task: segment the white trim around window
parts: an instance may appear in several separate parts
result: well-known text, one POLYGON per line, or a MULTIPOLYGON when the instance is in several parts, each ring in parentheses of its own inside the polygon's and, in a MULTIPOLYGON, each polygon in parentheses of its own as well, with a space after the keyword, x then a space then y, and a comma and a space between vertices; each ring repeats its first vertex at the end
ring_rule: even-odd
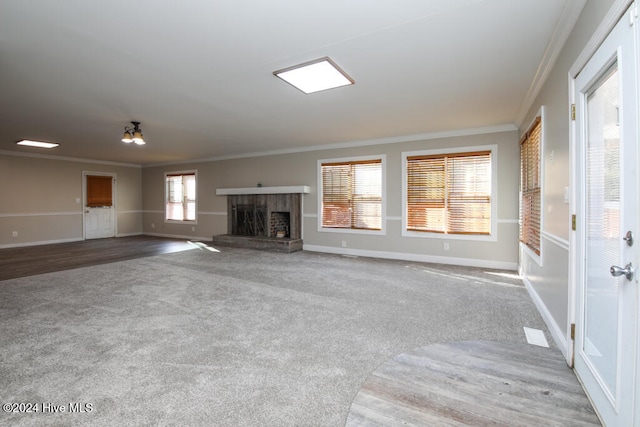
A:
MULTIPOLYGON (((538 254, 527 245, 519 239, 519 246, 539 267, 543 266, 543 245, 542 241, 546 233, 543 228, 545 214, 545 200, 543 196, 545 189, 545 173, 546 161, 545 157, 546 153, 545 146, 545 107, 541 106, 536 115, 526 128, 528 133, 534 126, 538 117, 540 121, 539 160, 538 168, 539 172, 540 202, 539 205, 539 233, 540 237, 539 244, 539 249, 540 253, 538 254)), ((522 183, 519 184, 519 209, 522 210, 522 183)), ((519 212, 519 227, 521 227, 520 218, 521 216, 519 212)), ((553 162, 553 158, 549 161, 553 162)))
POLYGON ((462 147, 403 152, 402 155, 402 237, 438 239, 475 241, 497 241, 497 228, 498 220, 497 216, 498 196, 498 144, 462 147), (471 153, 480 151, 490 151, 491 155, 491 210, 490 233, 482 235, 466 234, 452 234, 416 231, 408 230, 408 208, 407 203, 408 195, 407 158, 415 156, 428 156, 444 154, 471 153))
POLYGON ((363 156, 325 159, 321 159, 317 161, 317 177, 318 199, 317 226, 318 232, 338 233, 345 234, 380 235, 386 235, 386 202, 387 198, 386 191, 386 155, 381 155, 363 156), (331 228, 322 226, 323 199, 322 176, 322 165, 329 163, 352 162, 360 162, 373 161, 378 159, 381 163, 381 216, 380 220, 381 226, 380 230, 357 229, 349 228, 331 228))
MULTIPOLYGON (((198 177, 197 170, 187 170, 185 171, 170 171, 164 173, 164 208, 163 212, 164 216, 164 222, 174 224, 181 224, 198 225, 198 212, 197 208, 198 204, 198 177), (167 216, 167 205, 169 202, 168 198, 169 198, 167 179, 172 176, 177 176, 180 175, 191 175, 195 176, 195 197, 193 210, 194 210, 194 220, 186 219, 182 220, 168 219, 167 216)), ((186 197, 186 193, 183 198, 186 197)))

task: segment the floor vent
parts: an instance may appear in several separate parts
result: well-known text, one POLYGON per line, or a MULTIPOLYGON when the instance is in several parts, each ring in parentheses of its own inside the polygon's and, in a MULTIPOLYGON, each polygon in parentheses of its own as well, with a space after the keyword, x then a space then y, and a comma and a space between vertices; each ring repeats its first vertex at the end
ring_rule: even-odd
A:
POLYGON ((534 329, 526 327, 523 327, 528 343, 532 345, 536 345, 542 347, 549 347, 549 346, 543 331, 538 329, 534 329))

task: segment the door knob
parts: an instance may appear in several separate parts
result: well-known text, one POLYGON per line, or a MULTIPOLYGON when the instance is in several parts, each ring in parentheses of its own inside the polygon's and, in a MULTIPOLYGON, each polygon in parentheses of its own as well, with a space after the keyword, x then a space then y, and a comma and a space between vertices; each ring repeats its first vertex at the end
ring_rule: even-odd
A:
POLYGON ((626 279, 630 281, 633 280, 634 275, 634 271, 633 267, 631 263, 628 263, 624 268, 617 266, 611 266, 610 271, 611 275, 615 277, 617 277, 623 275, 627 278, 626 279))

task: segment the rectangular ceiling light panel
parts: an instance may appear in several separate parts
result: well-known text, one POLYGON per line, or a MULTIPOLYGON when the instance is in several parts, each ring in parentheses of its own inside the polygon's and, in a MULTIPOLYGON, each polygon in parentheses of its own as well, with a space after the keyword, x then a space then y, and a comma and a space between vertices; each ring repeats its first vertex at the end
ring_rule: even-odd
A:
POLYGON ((20 145, 33 147, 42 148, 54 148, 59 146, 59 144, 57 143, 44 142, 40 141, 26 140, 22 140, 18 142, 15 144, 20 145))
POLYGON ((274 72, 273 74, 305 93, 308 94, 338 87, 354 84, 354 80, 341 70, 330 58, 326 57, 305 63, 274 72))

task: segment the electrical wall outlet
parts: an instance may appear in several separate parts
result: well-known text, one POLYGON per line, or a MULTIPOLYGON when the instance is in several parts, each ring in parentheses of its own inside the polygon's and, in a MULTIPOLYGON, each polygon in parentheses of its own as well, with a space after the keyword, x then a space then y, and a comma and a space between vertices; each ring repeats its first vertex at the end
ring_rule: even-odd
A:
POLYGON ((346 240, 342 240, 341 244, 342 248, 346 248, 347 247, 347 243, 346 240))
POLYGON ((444 251, 448 251, 450 248, 450 244, 448 242, 444 242, 443 245, 443 249, 444 251))
POLYGON ((18 233, 17 231, 13 231, 12 233, 12 237, 14 238, 18 237, 18 233))

